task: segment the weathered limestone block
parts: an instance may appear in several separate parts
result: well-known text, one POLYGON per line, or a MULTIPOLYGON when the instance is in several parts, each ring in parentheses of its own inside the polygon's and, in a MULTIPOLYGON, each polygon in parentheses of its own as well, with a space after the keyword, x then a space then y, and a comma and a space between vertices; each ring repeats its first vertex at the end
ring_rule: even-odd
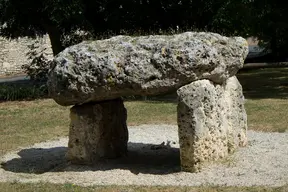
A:
POLYGON ((200 171, 204 164, 223 158, 228 156, 229 152, 234 151, 236 147, 246 145, 247 141, 246 135, 247 123, 246 113, 244 107, 244 98, 242 94, 242 88, 236 77, 231 77, 223 85, 215 84, 208 80, 201 80, 193 82, 190 84, 182 87, 177 91, 179 103, 178 106, 178 116, 179 138, 180 146, 181 166, 183 171, 196 172, 200 171))
POLYGON ((237 78, 235 77, 230 77, 226 82, 224 89, 223 105, 225 107, 223 111, 228 132, 228 150, 232 152, 239 146, 242 147, 247 145, 247 116, 244 105, 245 101, 243 94, 242 87, 237 78))
POLYGON ((77 105, 71 108, 70 113, 71 122, 70 127, 67 157, 72 163, 79 164, 92 164, 103 158, 113 158, 126 155, 127 151, 128 133, 126 122, 127 116, 126 110, 121 99, 114 100, 94 103, 89 103, 81 105, 77 105))
POLYGON ((71 105, 87 103, 95 101, 107 100, 129 95, 154 95, 176 90, 182 86, 200 79, 207 79, 220 84, 230 77, 235 75, 242 66, 248 53, 248 46, 246 40, 240 37, 235 37, 229 38, 213 33, 202 33, 188 32, 170 36, 144 36, 138 37, 122 36, 118 36, 105 40, 83 42, 79 44, 69 47, 57 55, 53 62, 54 63, 49 75, 48 85, 50 94, 55 101, 61 105, 71 105))

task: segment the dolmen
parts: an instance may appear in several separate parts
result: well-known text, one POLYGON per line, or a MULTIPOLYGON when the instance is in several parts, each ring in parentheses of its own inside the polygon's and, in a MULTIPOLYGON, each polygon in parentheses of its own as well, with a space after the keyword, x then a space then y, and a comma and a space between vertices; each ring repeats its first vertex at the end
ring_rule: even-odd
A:
POLYGON ((127 154, 128 131, 126 122, 127 113, 122 100, 123 96, 140 95, 145 96, 162 94, 173 91, 177 91, 178 99, 178 127, 180 150, 181 167, 183 171, 192 172, 198 172, 206 164, 226 157, 236 149, 247 144, 247 118, 244 106, 244 99, 241 86, 235 75, 243 66, 246 57, 248 53, 248 45, 245 39, 238 37, 225 37, 215 33, 193 32, 186 32, 181 34, 166 36, 162 35, 131 37, 127 36, 116 36, 107 40, 87 41, 67 48, 54 58, 49 74, 48 87, 50 95, 57 103, 63 106, 73 105, 70 111, 70 125, 68 149, 67 156, 68 160, 75 164, 93 164, 102 159, 119 157, 127 154))

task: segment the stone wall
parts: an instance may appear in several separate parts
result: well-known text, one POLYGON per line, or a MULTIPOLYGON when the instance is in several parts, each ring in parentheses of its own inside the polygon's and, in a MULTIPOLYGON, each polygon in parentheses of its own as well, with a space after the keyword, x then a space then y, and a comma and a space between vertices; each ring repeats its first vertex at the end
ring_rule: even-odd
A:
POLYGON ((0 76, 11 75, 20 74, 18 73, 23 73, 21 66, 24 64, 30 63, 27 54, 29 50, 27 46, 32 44, 33 43, 38 41, 41 46, 41 49, 44 48, 49 57, 53 57, 50 41, 48 35, 47 35, 42 38, 33 39, 29 38, 20 38, 13 40, 9 40, 5 38, 1 37, 0 38, 0 76))

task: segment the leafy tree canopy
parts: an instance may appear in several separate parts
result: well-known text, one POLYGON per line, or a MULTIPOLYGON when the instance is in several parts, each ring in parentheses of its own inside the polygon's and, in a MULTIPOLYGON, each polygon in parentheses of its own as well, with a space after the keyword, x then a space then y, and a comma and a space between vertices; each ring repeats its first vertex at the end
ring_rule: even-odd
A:
POLYGON ((88 24, 85 24, 85 19, 83 15, 83 6, 80 1, 76 0, 44 0, 46 1, 38 0, 0 0, 0 23, 2 27, 0 34, 5 37, 14 38, 26 36, 31 37, 41 36, 48 33, 51 41, 54 55, 62 50, 63 48, 60 42, 61 36, 71 33, 73 30, 85 28, 88 24))
POLYGON ((24 36, 34 37, 48 33, 51 41, 54 54, 58 53, 66 46, 63 39, 78 30, 84 30, 96 36, 109 32, 113 35, 124 33, 158 33, 160 30, 165 31, 179 27, 180 31, 191 30, 210 31, 220 33, 224 35, 240 35, 245 37, 252 36, 258 37, 262 40, 280 56, 287 55, 287 51, 284 49, 288 43, 288 7, 280 3, 280 0, 44 0, 0 0, 0 25, 4 27, 0 30, 0 35, 7 37, 14 38, 24 36))

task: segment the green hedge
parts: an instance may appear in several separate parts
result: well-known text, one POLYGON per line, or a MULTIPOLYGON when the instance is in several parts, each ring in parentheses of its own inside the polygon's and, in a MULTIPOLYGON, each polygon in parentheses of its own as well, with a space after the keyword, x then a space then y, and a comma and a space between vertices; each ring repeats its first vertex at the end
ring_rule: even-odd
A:
POLYGON ((47 86, 44 84, 40 84, 34 83, 28 82, 30 83, 0 83, 0 101, 6 101, 25 100, 29 100, 42 98, 46 98, 48 97, 48 93, 47 86))

